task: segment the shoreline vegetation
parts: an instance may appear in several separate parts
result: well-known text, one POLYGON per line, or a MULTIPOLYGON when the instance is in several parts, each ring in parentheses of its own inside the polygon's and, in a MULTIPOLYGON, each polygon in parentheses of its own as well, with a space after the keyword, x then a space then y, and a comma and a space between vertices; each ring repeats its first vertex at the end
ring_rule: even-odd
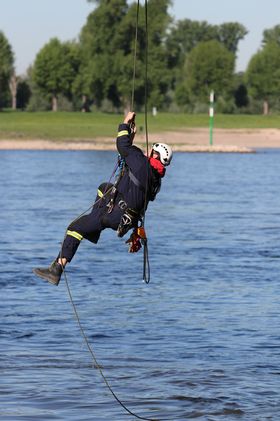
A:
MULTIPOLYGON (((209 119, 207 115, 192 115, 169 113, 158 113, 158 116, 148 116, 148 136, 149 144, 159 141, 171 144, 174 151, 189 152, 237 152, 241 153, 252 152, 260 148, 280 148, 280 121, 279 116, 226 115, 215 115, 213 138, 213 145, 209 145, 209 119)), ((115 138, 119 122, 123 120, 123 115, 102 113, 71 113, 63 112, 53 113, 1 112, 0 117, 0 149, 13 150, 115 150, 115 138)), ((135 144, 145 149, 146 138, 144 131, 144 115, 140 113, 137 117, 138 134, 135 140, 135 144)))

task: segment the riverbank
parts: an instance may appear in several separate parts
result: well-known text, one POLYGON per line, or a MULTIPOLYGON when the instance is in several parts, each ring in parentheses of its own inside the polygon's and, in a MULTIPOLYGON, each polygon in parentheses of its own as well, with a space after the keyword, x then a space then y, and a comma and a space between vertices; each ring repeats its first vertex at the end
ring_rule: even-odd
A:
MULTIPOLYGON (((209 146, 209 130, 205 128, 197 128, 191 129, 149 134, 149 144, 159 141, 172 145, 174 151, 189 152, 225 152, 248 153, 253 152, 259 148, 280 148, 280 129, 215 129, 213 136, 213 145, 209 146)), ((98 137, 94 139, 49 140, 43 139, 0 139, 0 150, 115 150, 115 143, 114 138, 102 137, 98 137)), ((139 146, 145 148, 145 135, 140 133, 137 136, 135 143, 139 146)))

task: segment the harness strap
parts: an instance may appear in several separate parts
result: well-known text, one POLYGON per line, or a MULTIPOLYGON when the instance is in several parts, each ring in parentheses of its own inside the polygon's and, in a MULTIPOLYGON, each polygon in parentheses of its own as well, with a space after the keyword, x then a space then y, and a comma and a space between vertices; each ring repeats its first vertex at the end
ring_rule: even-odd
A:
POLYGON ((129 167, 128 169, 128 173, 129 177, 131 180, 136 186, 137 187, 143 192, 145 193, 146 189, 140 182, 137 178, 132 172, 129 167))

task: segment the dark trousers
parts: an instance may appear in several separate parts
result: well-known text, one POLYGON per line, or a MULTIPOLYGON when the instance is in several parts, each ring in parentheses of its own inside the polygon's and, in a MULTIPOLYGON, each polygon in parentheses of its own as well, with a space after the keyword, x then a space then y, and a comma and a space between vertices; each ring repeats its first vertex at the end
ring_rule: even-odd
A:
MULTIPOLYGON (((97 196, 97 199, 90 213, 79 218, 70 224, 67 229, 67 233, 58 257, 66 258, 67 262, 71 262, 79 246, 82 239, 86 239, 95 244, 98 242, 103 229, 110 228, 116 231, 120 222, 123 212, 116 204, 111 213, 108 213, 108 209, 107 205, 111 196, 105 197, 100 200, 100 196, 97 196)), ((106 186, 108 189, 108 185, 104 183, 99 187, 99 191, 102 191, 102 187, 106 186)), ((118 203, 117 199, 115 203, 118 203)))

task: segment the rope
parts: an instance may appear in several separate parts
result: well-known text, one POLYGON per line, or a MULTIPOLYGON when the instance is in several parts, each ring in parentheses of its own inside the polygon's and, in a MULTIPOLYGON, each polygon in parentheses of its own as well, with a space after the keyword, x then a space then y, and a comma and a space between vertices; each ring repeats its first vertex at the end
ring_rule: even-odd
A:
POLYGON ((138 32, 139 12, 139 0, 138 0, 137 5, 136 17, 135 34, 134 48, 133 63, 133 67, 132 84, 131 103, 131 108, 129 109, 133 110, 134 108, 134 103, 135 89, 136 69, 137 48, 138 36, 138 32))
MULTIPOLYGON (((114 398, 127 413, 138 419, 146 421, 160 421, 155 419, 142 417, 130 410, 118 397, 112 388, 101 367, 95 355, 93 348, 90 343, 81 322, 71 291, 67 277, 66 270, 63 266, 63 272, 68 294, 79 328, 88 350, 94 362, 95 366, 98 370, 106 386, 114 398)), ((139 8, 139 0, 138 0, 137 9, 135 39, 134 64, 133 65, 133 77, 132 90, 131 105, 134 106, 135 77, 136 71, 136 52, 138 32, 139 8)), ((148 257, 148 253, 147 240, 145 240, 144 247, 144 274, 143 276, 146 283, 148 283, 150 278, 150 273, 148 257), (148 263, 148 279, 146 275, 146 267, 148 263)), ((147 157, 148 155, 148 145, 147 122, 147 50, 146 52, 146 59, 145 82, 145 119, 146 135, 147 157)), ((106 187, 103 197, 100 198, 85 211, 72 221, 72 223, 76 221, 93 207, 93 205, 97 203, 110 193, 114 187, 113 185, 108 191, 106 187)), ((113 176, 116 172, 118 165, 117 163, 116 166, 106 186, 108 186, 113 176)), ((147 31, 147 0, 145 2, 146 28, 146 33, 147 31)), ((146 185, 145 204, 145 209, 147 202, 147 187, 146 185)), ((62 246, 61 244, 60 257, 62 260, 62 246)), ((147 46, 147 34, 146 35, 146 48, 147 46)), ((64 240, 67 234, 67 229, 64 238, 64 240)), ((144 217, 145 219, 145 212, 144 217)))
MULTIPOLYGON (((147 0, 145 0, 145 30, 146 38, 145 59, 145 125, 146 145, 146 152, 148 157, 149 150, 148 129, 148 120, 147 116, 148 112, 147 108, 148 96, 148 7, 147 0)), ((146 199, 147 201, 147 196, 146 199)))
POLYGON ((85 342, 89 352, 90 353, 95 364, 95 368, 97 368, 106 386, 109 390, 115 399, 122 407, 126 412, 138 419, 146 421, 159 421, 159 420, 148 418, 142 417, 137 414, 133 412, 121 401, 113 390, 108 380, 104 374, 102 369, 98 362, 92 347, 90 344, 84 329, 81 323, 77 309, 76 305, 75 305, 69 285, 67 278, 66 271, 64 267, 63 272, 65 281, 70 301, 72 305, 75 316, 79 326, 80 330, 85 342))
MULTIPOLYGON (((147 0, 145 0, 145 32, 146 36, 145 41, 146 45, 145 52, 145 112, 144 110, 145 116, 145 128, 146 150, 146 154, 148 158, 149 150, 148 127, 148 120, 147 116, 148 114, 147 105, 148 99, 147 101, 148 95, 148 9, 147 0)), ((150 269, 148 249, 148 242, 147 237, 144 241, 143 265, 143 279, 147 285, 150 281, 150 269)), ((147 169, 146 186, 144 206, 144 212, 142 225, 145 226, 145 216, 147 204, 148 183, 148 179, 149 163, 147 159, 147 169)))

